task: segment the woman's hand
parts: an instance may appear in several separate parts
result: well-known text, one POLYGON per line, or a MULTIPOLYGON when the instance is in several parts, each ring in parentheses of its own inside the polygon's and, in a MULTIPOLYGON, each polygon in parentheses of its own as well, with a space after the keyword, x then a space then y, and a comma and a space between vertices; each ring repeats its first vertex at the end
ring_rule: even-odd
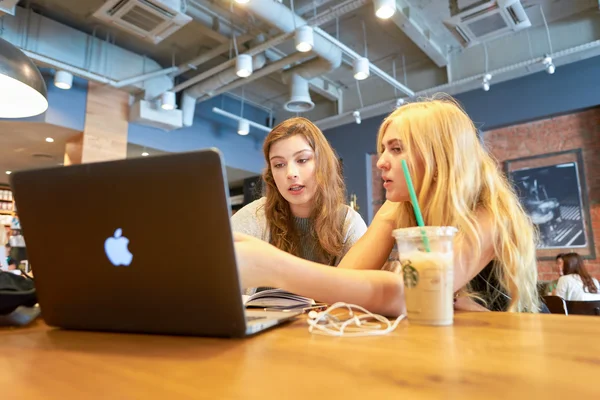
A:
POLYGON ((254 237, 239 233, 234 232, 234 244, 238 268, 243 289, 244 288, 266 286, 277 286, 276 281, 276 270, 277 260, 281 258, 281 254, 284 253, 268 243, 254 237))
POLYGON ((454 305, 454 309, 458 311, 465 311, 486 312, 491 311, 477 303, 473 299, 466 297, 458 297, 454 305))

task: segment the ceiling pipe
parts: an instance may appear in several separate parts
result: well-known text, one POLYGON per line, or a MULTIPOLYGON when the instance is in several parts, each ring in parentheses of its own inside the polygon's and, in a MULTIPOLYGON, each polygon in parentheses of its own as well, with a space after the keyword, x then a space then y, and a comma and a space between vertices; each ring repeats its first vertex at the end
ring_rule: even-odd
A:
MULTIPOLYGON (((361 7, 369 1, 367 0, 347 0, 331 8, 326 12, 318 15, 308 21, 309 25, 314 27, 331 21, 338 17, 355 10, 361 7)), ((226 69, 235 66, 235 60, 229 60, 175 86, 172 90, 176 92, 183 90, 226 69)), ((294 31, 286 32, 270 39, 260 45, 250 49, 244 53, 252 56, 269 50, 294 37, 294 31)), ((199 6, 196 1, 192 1, 191 5, 199 6)), ((267 52, 267 59, 269 57, 267 52)), ((324 35, 330 36, 325 33, 324 35)), ((291 13, 291 10, 287 10, 291 13)))
MULTIPOLYGON (((229 51, 232 45, 231 39, 226 42, 214 48, 207 51, 201 55, 182 64, 177 67, 177 71, 170 76, 174 77, 181 75, 191 70, 195 70, 199 66, 219 56, 220 55, 229 51)), ((243 35, 239 37, 238 36, 237 41, 238 45, 245 43, 252 39, 254 37, 251 35, 243 35)))
POLYGON ((116 82, 112 85, 116 88, 121 88, 150 79, 160 76, 170 74, 178 71, 178 67, 170 67, 155 71, 129 78, 124 79, 116 82))
MULTIPOLYGON (((414 96, 414 92, 406 86, 398 81, 371 62, 369 62, 369 68, 371 75, 376 75, 378 76, 387 83, 409 96, 414 96)), ((315 32, 319 34, 325 38, 333 44, 337 46, 348 56, 354 59, 362 58, 363 56, 357 53, 351 49, 343 43, 328 34, 320 28, 316 27, 315 32)))
MULTIPOLYGON (((253 0, 247 4, 243 8, 265 22, 281 31, 288 33, 294 33, 297 28, 308 24, 306 20, 295 14, 287 7, 281 3, 271 0, 253 0)), ((330 42, 320 35, 314 35, 314 41, 312 52, 324 61, 319 63, 306 63, 296 67, 292 68, 293 72, 307 79, 318 76, 336 69, 341 65, 342 59, 342 53, 339 47, 330 42)))
POLYGON ((215 113, 229 118, 238 121, 243 120, 247 121, 249 125, 258 129, 264 132, 270 133, 271 129, 271 128, 265 126, 237 115, 235 114, 230 113, 226 111, 216 107, 213 107, 212 110, 215 113))
POLYGON ((312 102, 310 95, 308 81, 298 74, 292 74, 289 81, 290 89, 290 99, 285 103, 284 108, 290 112, 306 112, 312 110, 314 107, 314 102, 312 102))
MULTIPOLYGON (((191 81, 195 84, 185 91, 182 100, 183 122, 184 126, 192 126, 195 109, 195 100, 209 98, 215 95, 213 91, 220 87, 226 86, 237 79, 236 71, 233 65, 234 59, 217 67, 224 70, 213 69, 197 76, 175 87, 172 91, 179 91, 185 84, 188 88, 191 81), (220 67, 226 64, 230 64, 225 67, 220 67)), ((307 21, 298 16, 281 3, 270 0, 254 0, 243 8, 290 36, 283 39, 283 35, 278 40, 286 40, 292 37, 298 27, 307 25, 307 21)), ((342 52, 338 47, 318 35, 314 40, 312 51, 306 55, 298 56, 304 58, 312 53, 320 58, 293 68, 294 73, 305 79, 310 79, 338 68, 342 61, 342 52)), ((256 79, 266 74, 263 70, 259 76, 255 73, 241 81, 242 85, 249 82, 248 78, 256 79)), ((274 62, 267 71, 277 72, 272 65, 280 65, 280 62, 274 62)), ((308 102, 304 105, 310 108, 314 107, 314 103, 308 102)), ((249 50, 251 56, 260 45, 249 50)), ((253 68, 255 71, 260 70, 262 66, 253 68)), ((262 46, 266 46, 266 41, 262 46)), ((282 67, 290 64, 286 63, 282 67)))
MULTIPOLYGON (((417 92, 411 97, 418 98, 441 92, 451 94, 459 92, 450 90, 472 82, 480 82, 482 77, 482 73, 461 79, 417 92)), ((350 110, 340 114, 324 118, 315 122, 315 124, 324 130, 352 122, 352 113, 356 110, 350 110)), ((372 113, 367 117, 372 117, 386 113, 396 108, 396 104, 397 98, 395 98, 366 106, 358 110, 361 114, 372 113)), ((535 65, 541 66, 545 56, 541 56, 513 64, 487 72, 494 76, 498 76, 519 69, 535 65)), ((582 45, 576 46, 553 53, 554 60, 600 47, 600 40, 596 40, 582 45)))
POLYGON ((65 63, 40 54, 29 51, 30 50, 21 49, 21 51, 33 60, 40 64, 54 68, 59 70, 63 70, 79 77, 96 82, 113 86, 113 85, 117 84, 117 81, 95 73, 89 72, 83 69, 65 63))
POLYGON ((269 75, 279 71, 288 66, 300 61, 307 57, 305 53, 295 53, 280 60, 270 64, 255 72, 250 77, 243 79, 239 79, 229 84, 222 87, 208 95, 205 96, 198 99, 200 101, 204 101, 223 93, 233 90, 252 81, 269 75))
MULTIPOLYGON (((297 16, 296 23, 296 27, 301 26, 306 23, 313 27, 315 34, 315 45, 318 38, 324 38, 352 59, 363 57, 317 26, 328 22, 334 20, 338 17, 355 10, 370 2, 365 0, 350 0, 343 3, 336 5, 326 12, 318 15, 307 22, 297 16)), ((273 0, 251 0, 253 1, 243 7, 258 16, 266 14, 269 19, 274 19, 276 14, 270 11, 283 8, 291 14, 291 10, 279 3, 273 0), (263 12, 256 13, 256 9, 263 12), (258 6, 262 4, 262 9, 258 6)), ((370 70, 372 75, 376 75, 393 87, 401 91, 409 96, 413 96, 414 92, 405 85, 395 79, 372 63, 370 63, 370 70)), ((279 24, 283 25, 285 22, 279 22, 279 24)), ((290 35, 289 32, 283 35, 290 35)), ((300 73, 303 77, 305 73, 300 73)), ((264 21, 269 23, 269 20, 264 21)))
MULTIPOLYGON (((331 21, 338 17, 355 10, 369 2, 366 0, 347 0, 331 8, 326 12, 318 15, 308 21, 309 25, 314 27, 331 21)), ((174 87, 173 91, 177 92, 187 88, 222 71, 235 65, 235 60, 229 60, 184 82, 174 87)), ((269 56, 268 51, 294 37, 294 31, 286 32, 270 39, 260 45, 250 49, 244 53, 252 56, 263 52, 267 52, 267 58, 271 59, 269 56)), ((191 5, 201 6, 192 0, 191 5)), ((291 10, 287 10, 291 13, 291 10)))
POLYGON ((122 88, 143 81, 171 73, 177 70, 177 67, 171 67, 128 78, 121 80, 116 80, 108 78, 105 76, 94 73, 51 58, 46 56, 23 49, 21 49, 28 57, 43 65, 51 67, 58 70, 62 70, 87 80, 109 85, 116 88, 122 88))
MULTIPOLYGON (((235 68, 230 68, 184 91, 182 97, 183 126, 192 126, 195 112, 195 106, 198 98, 211 93, 215 90, 239 79, 235 68)), ((264 54, 258 54, 252 58, 252 65, 254 72, 264 67, 266 60, 264 54)))
MULTIPOLYGON (((226 18, 210 9, 211 8, 192 0, 190 0, 186 13, 198 22, 210 29, 212 38, 222 43, 226 43, 230 44, 231 38, 234 34, 238 37, 238 45, 264 34, 260 31, 252 27, 249 29, 243 29, 233 24, 232 20, 226 18)), ((268 60, 277 60, 281 58, 281 54, 275 49, 269 49, 264 52, 268 60)))

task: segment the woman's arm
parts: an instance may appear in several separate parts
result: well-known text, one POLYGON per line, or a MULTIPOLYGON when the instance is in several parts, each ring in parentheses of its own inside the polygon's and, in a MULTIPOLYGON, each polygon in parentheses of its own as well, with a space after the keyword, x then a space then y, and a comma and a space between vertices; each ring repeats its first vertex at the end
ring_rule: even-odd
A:
POLYGON ((267 243, 245 235, 235 234, 235 249, 243 287, 267 286, 280 288, 330 304, 340 301, 362 306, 373 312, 391 316, 400 315, 404 310, 403 285, 401 276, 387 271, 364 271, 333 268, 298 258, 282 251, 267 243))
POLYGON ((480 211, 477 216, 477 221, 479 225, 479 238, 481 242, 481 251, 478 258, 474 248, 459 231, 454 241, 454 290, 455 292, 461 289, 478 274, 494 257, 494 239, 492 235, 492 220, 486 211, 480 211))
POLYGON ((393 203, 387 200, 382 206, 364 235, 351 247, 338 266, 338 268, 345 269, 351 269, 372 270, 381 269, 384 264, 387 260, 394 245, 394 239, 392 236, 392 232, 395 226, 395 219, 398 203, 393 203))

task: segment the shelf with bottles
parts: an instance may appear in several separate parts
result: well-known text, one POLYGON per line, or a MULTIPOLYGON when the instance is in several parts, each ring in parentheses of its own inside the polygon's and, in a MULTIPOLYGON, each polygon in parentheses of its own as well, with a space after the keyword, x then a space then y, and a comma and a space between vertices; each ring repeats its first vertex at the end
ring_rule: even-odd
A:
POLYGON ((11 216, 16 210, 12 192, 9 187, 1 186, 0 189, 0 224, 10 224, 10 217, 5 219, 9 222, 4 222, 3 216, 11 216))

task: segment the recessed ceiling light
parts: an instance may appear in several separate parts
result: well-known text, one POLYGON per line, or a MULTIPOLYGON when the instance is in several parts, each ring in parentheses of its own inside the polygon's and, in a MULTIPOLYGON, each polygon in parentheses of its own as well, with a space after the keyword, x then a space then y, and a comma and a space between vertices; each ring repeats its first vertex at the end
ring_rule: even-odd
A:
POLYGON ((5 174, 9 175, 13 172, 9 170, 5 172, 7 173, 5 174))
POLYGON ((55 140, 51 137, 48 137, 44 140, 49 143, 53 143, 54 141, 55 140))

